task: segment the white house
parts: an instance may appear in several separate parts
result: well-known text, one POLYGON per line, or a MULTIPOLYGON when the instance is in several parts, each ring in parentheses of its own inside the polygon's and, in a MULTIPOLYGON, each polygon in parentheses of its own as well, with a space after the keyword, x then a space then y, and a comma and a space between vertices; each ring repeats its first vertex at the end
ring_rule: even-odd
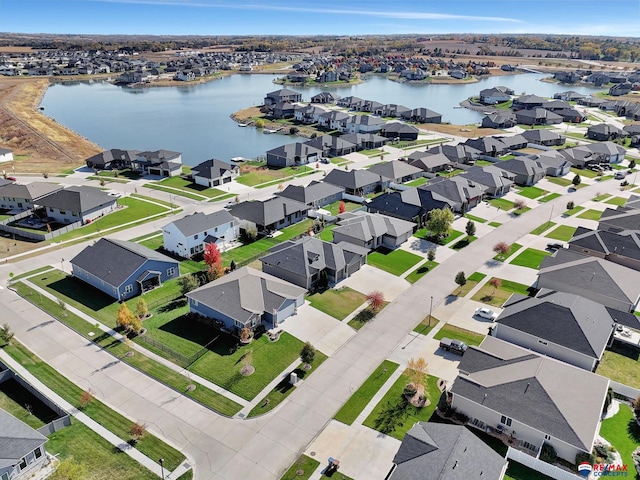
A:
POLYGON ((115 210, 117 206, 117 197, 112 196, 98 188, 86 186, 73 186, 56 191, 33 202, 38 206, 46 208, 47 217, 53 219, 53 221, 63 224, 69 224, 79 222, 87 223, 103 216, 115 210))
POLYGON ((206 244, 214 243, 219 247, 223 247, 236 239, 239 233, 239 227, 237 222, 226 209, 209 214, 199 212, 189 215, 163 226, 163 245, 166 250, 182 257, 188 258, 203 252, 206 244))
POLYGON ((233 179, 238 177, 240 173, 239 167, 217 159, 210 159, 192 168, 191 171, 193 177, 193 181, 197 184, 211 188, 231 182, 233 179))
POLYGON ((4 162, 13 161, 14 157, 13 158, 13 153, 10 149, 0 148, 0 163, 4 162))

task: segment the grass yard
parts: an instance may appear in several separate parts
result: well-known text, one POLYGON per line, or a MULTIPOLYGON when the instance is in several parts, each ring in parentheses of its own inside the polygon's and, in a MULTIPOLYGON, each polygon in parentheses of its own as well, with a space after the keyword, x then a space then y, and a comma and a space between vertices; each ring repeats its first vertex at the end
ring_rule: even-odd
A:
POLYGON ((507 211, 512 209, 515 207, 514 202, 512 202, 506 199, 502 198, 495 198, 493 199, 487 200, 489 204, 501 210, 503 210, 507 211))
POLYGON ((423 239, 430 241, 439 245, 446 245, 452 242, 463 235, 465 234, 460 231, 455 230, 451 230, 448 236, 444 237, 436 238, 429 236, 429 232, 424 228, 417 230, 414 234, 415 237, 423 239))
POLYGON ((545 257, 550 255, 550 253, 545 251, 531 248, 527 248, 513 259, 510 263, 514 265, 522 266, 535 269, 538 269, 542 261, 545 257))
POLYGON ((422 185, 428 182, 428 179, 424 177, 420 177, 416 179, 405 183, 404 185, 411 187, 417 187, 422 185))
MULTIPOLYGON (((87 475, 83 476, 83 480, 98 480, 107 479, 130 480, 157 480, 157 476, 130 457, 116 448, 86 426, 74 419, 72 425, 56 432, 48 437, 49 439, 46 445, 47 452, 53 455, 58 455, 60 459, 72 458, 76 463, 84 465, 87 470, 87 475)), ((167 464, 167 460, 165 457, 165 468, 170 471, 167 464)))
POLYGON ((638 350, 631 346, 625 345, 619 342, 614 342, 611 348, 605 351, 601 361, 596 371, 598 374, 620 383, 636 388, 640 389, 640 366, 638 350))
POLYGON ((546 180, 552 183, 562 186, 568 186, 572 184, 571 180, 565 178, 557 177, 547 177, 546 180))
POLYGON ((457 287, 452 294, 459 297, 463 297, 467 295, 474 287, 486 277, 486 275, 479 272, 475 272, 468 277, 467 278, 467 282, 461 287, 457 287))
POLYGON ((604 203, 613 205, 618 206, 623 206, 626 204, 627 200, 626 198, 620 197, 612 197, 612 198, 605 200, 605 202, 604 203))
POLYGON ((366 426, 397 439, 402 440, 407 432, 413 427, 415 423, 428 421, 434 412, 441 394, 437 384, 439 378, 429 375, 424 393, 430 403, 422 408, 415 407, 406 401, 403 395, 404 387, 411 381, 407 371, 404 372, 383 397, 363 423, 366 426))
POLYGON ((347 425, 352 425, 356 419, 379 390, 388 379, 397 369, 400 365, 385 359, 360 387, 353 394, 335 415, 335 419, 347 425))
POLYGON ((159 184, 152 183, 148 183, 143 186, 151 189, 168 194, 170 199, 173 196, 181 196, 192 200, 199 201, 203 201, 207 199, 204 196, 184 190, 180 190, 163 186, 159 184))
POLYGON ((498 254, 493 257, 494 260, 501 261, 503 262, 517 251, 522 248, 522 244, 514 243, 510 245, 509 251, 503 254, 498 254))
MULTIPOLYGON (((290 374, 287 374, 277 386, 267 394, 265 398, 256 405, 249 413, 246 417, 255 417, 266 413, 278 406, 281 402, 285 400, 288 396, 296 388, 290 382, 290 374)), ((297 375, 299 379, 303 379, 315 371, 328 357, 321 352, 316 350, 314 360, 311 364, 311 369, 306 371, 304 363, 300 363, 293 371, 297 375)))
POLYGON ((488 225, 495 228, 500 227, 502 225, 501 223, 492 221, 493 222, 489 222, 488 225))
POLYGON ((603 212, 598 210, 589 209, 578 215, 578 218, 582 218, 585 219, 598 221, 602 215, 603 212))
POLYGON ((179 176, 164 179, 156 183, 162 186, 171 187, 178 190, 198 195, 201 197, 203 196, 209 199, 225 195, 228 193, 224 191, 216 188, 211 188, 194 183, 179 176))
POLYGON ((571 216, 585 209, 581 206, 576 206, 573 208, 565 211, 563 215, 567 216, 571 216))
POLYGON ((360 311, 348 321, 348 325, 357 331, 363 327, 368 323, 374 320, 378 313, 387 306, 390 302, 385 301, 382 306, 378 311, 374 311, 369 307, 364 309, 360 311))
POLYGON ((466 236, 466 237, 458 241, 452 245, 451 246, 452 249, 457 250, 464 248, 474 241, 477 240, 477 236, 466 236))
POLYGON ((472 300, 478 301, 492 306, 501 307, 511 295, 513 293, 518 293, 527 296, 531 295, 534 291, 533 287, 500 278, 502 284, 499 288, 495 289, 488 282, 480 288, 472 298, 472 300))
POLYGON ((446 337, 446 338, 457 339, 462 341, 469 345, 477 346, 484 340, 485 335, 474 332, 452 325, 446 324, 438 331, 434 337, 434 339, 439 340, 446 337))
POLYGON ((545 222, 530 232, 530 234, 537 235, 539 235, 551 228, 555 226, 557 224, 554 222, 545 222))
POLYGON ((333 238, 333 234, 332 231, 337 225, 333 224, 335 225, 330 225, 326 227, 322 230, 318 236, 321 240, 323 240, 327 242, 332 242, 333 238))
POLYGON ((561 241, 570 241, 573 235, 578 227, 569 226, 565 225, 561 225, 546 235, 544 237, 561 241))
POLYGON ((545 203, 553 200, 560 197, 562 195, 558 193, 552 193, 548 195, 547 195, 542 198, 541 197, 538 201, 542 203, 545 203))
POLYGON ((285 473, 280 480, 308 480, 315 471, 320 466, 320 462, 312 458, 302 454, 296 461, 285 473))
MULTIPOLYGON (((320 208, 329 211, 332 216, 336 216, 340 214, 339 209, 341 201, 337 201, 320 208)), ((344 201, 345 208, 345 212, 350 212, 362 207, 363 205, 355 202, 348 201, 344 201)))
POLYGON ((432 261, 427 260, 409 274, 405 278, 408 282, 412 284, 416 282, 430 271, 434 269, 434 268, 438 266, 438 262, 432 261))
POLYGON ((510 460, 508 466, 506 473, 503 480, 553 480, 553 478, 536 471, 526 466, 514 461, 510 460))
POLYGON ((367 263, 371 265, 394 275, 399 276, 422 261, 423 257, 417 255, 400 249, 390 250, 379 248, 367 256, 367 263))
POLYGON ((422 335, 428 335, 430 331, 438 325, 439 321, 438 319, 432 316, 427 315, 413 330, 415 332, 422 335))
POLYGON ((468 219, 469 220, 479 223, 486 223, 487 221, 485 219, 465 213, 464 217, 468 219))
POLYGON ((593 201, 597 201, 601 202, 611 197, 611 194, 602 194, 597 196, 592 199, 593 201))
POLYGON ((598 172, 596 172, 592 170, 584 169, 580 169, 573 167, 569 170, 573 173, 582 177, 590 178, 594 178, 598 177, 598 172))
POLYGON ((529 186, 520 188, 517 192, 518 194, 530 199, 535 199, 544 195, 548 193, 548 192, 540 188, 532 186, 529 186))
POLYGON ((632 452, 640 445, 640 427, 636 422, 631 408, 625 404, 620 404, 618 413, 613 416, 602 421, 600 431, 600 435, 611 443, 621 455, 623 464, 630 465, 630 470, 632 471, 634 461, 631 456, 632 452))
POLYGON ((310 302, 311 306, 341 321, 363 304, 366 300, 366 296, 348 287, 342 287, 338 289, 328 289, 321 293, 317 293, 307 296, 307 300, 310 302))
POLYGON ((256 186, 265 183, 271 182, 284 181, 295 175, 299 175, 315 171, 313 169, 307 166, 300 166, 296 167, 287 167, 275 169, 271 169, 266 167, 259 168, 247 173, 243 173, 235 180, 239 183, 249 186, 256 186))

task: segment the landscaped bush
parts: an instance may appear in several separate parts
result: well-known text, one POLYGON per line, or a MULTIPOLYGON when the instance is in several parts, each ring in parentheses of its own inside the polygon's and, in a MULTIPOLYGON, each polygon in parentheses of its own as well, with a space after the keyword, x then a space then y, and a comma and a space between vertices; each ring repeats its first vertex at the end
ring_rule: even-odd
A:
POLYGON ((557 458, 557 454, 554 447, 547 443, 544 443, 542 446, 539 459, 547 463, 551 464, 555 463, 557 458))
POLYGON ((611 446, 601 443, 595 443, 593 453, 594 454, 596 463, 612 463, 615 458, 614 454, 616 450, 611 446))

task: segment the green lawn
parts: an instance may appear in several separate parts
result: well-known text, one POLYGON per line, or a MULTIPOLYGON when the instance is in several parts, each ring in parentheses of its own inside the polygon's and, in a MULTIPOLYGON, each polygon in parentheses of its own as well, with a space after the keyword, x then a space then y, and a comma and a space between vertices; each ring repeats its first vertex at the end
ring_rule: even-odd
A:
POLYGON ((501 307, 511 295, 513 293, 517 293, 527 296, 532 292, 532 287, 515 282, 509 281, 504 279, 500 279, 502 284, 499 288, 495 289, 488 282, 481 287, 472 298, 472 300, 478 301, 492 306, 501 307))
POLYGON ((547 195, 542 198, 541 198, 537 201, 544 203, 548 202, 560 197, 562 195, 558 193, 552 193, 548 195, 547 195))
MULTIPOLYGON (((341 201, 337 201, 320 208, 329 211, 332 216, 336 216, 340 214, 339 210, 341 201)), ((350 212, 362 207, 362 204, 354 202, 348 201, 344 201, 345 208, 345 212, 350 212)))
POLYGON ((280 480, 308 480, 315 471, 320 466, 320 462, 312 458, 302 454, 296 461, 285 473, 280 480), (297 471, 303 472, 300 475, 297 471))
POLYGON ((184 192, 196 194, 201 197, 203 196, 209 199, 228 194, 224 191, 216 188, 211 188, 194 183, 179 176, 164 179, 156 183, 162 186, 170 187, 176 189, 178 189, 184 192))
POLYGON ((475 272, 467 278, 467 282, 462 287, 458 287, 454 290, 453 295, 457 296, 462 297, 466 296, 476 285, 486 277, 486 275, 479 272, 475 272))
POLYGON ((603 212, 598 210, 589 209, 578 215, 578 218, 581 218, 590 220, 594 220, 598 221, 602 215, 603 212))
POLYGON ((397 369, 400 365, 385 359, 360 387, 353 394, 335 415, 335 419, 347 425, 351 425, 387 380, 397 369))
POLYGON ((510 263, 514 265, 522 266, 535 269, 539 268, 540 264, 545 257, 551 254, 548 252, 531 248, 527 248, 514 258, 510 263))
POLYGON ((439 321, 438 319, 432 316, 426 315, 425 318, 412 330, 415 332, 422 335, 428 335, 430 331, 438 325, 439 321))
MULTIPOLYGON (((296 388, 290 382, 290 374, 287 374, 279 384, 272 390, 250 411, 247 417, 252 417, 264 414, 272 410, 288 397, 288 395, 296 388)), ((300 363, 293 371, 297 375, 299 379, 303 379, 314 372, 328 357, 321 352, 316 350, 314 361, 310 364, 312 369, 306 370, 304 363, 300 363)))
POLYGON ((332 231, 337 225, 333 224, 335 225, 330 225, 326 227, 322 230, 318 236, 321 240, 323 240, 327 242, 332 242, 333 238, 333 234, 332 231))
POLYGON ((546 235, 545 234, 545 238, 548 238, 563 241, 570 241, 573 235, 578 227, 569 226, 565 225, 561 225, 546 235))
POLYGON ((439 340, 443 338, 457 339, 462 341, 469 345, 478 346, 486 336, 475 332, 452 325, 446 324, 435 334, 434 339, 439 340))
POLYGON ((360 311, 355 315, 348 321, 348 325, 352 327, 353 329, 358 330, 363 327, 368 323, 375 319, 378 313, 387 306, 390 302, 385 301, 382 306, 378 311, 374 311, 370 308, 366 308, 360 311))
POLYGON ((494 260, 500 261, 504 261, 512 255, 521 248, 523 246, 517 243, 514 243, 510 245, 509 251, 504 254, 498 254, 493 257, 494 260))
POLYGON ((611 194, 602 194, 597 196, 592 199, 594 201, 598 201, 600 202, 611 197, 611 194))
POLYGON ((52 265, 48 265, 33 270, 31 271, 16 275, 11 276, 11 274, 9 275, 11 280, 9 281, 14 282, 20 279, 35 275, 40 273, 54 269, 56 267, 50 266, 52 265))
POLYGON ((533 230, 530 233, 534 235, 539 235, 546 231, 552 227, 553 227, 557 224, 554 222, 546 222, 544 223, 533 230))
POLYGON ((569 210, 566 210, 564 213, 565 216, 571 216, 585 209, 581 206, 575 206, 575 207, 569 210))
POLYGON ((451 230, 448 236, 444 237, 436 238, 429 236, 429 232, 424 228, 417 230, 414 234, 415 237, 427 240, 440 245, 446 245, 452 242, 464 234, 463 232, 455 230, 451 230))
POLYGON ((266 167, 247 173, 242 174, 235 180, 239 183, 249 186, 254 186, 269 182, 285 181, 294 175, 298 176, 315 170, 307 166, 300 166, 296 167, 286 167, 277 169, 275 168, 271 169, 266 167))
POLYGON ((546 180, 552 183, 562 186, 568 186, 572 184, 571 180, 569 179, 558 177, 547 177, 546 180))
POLYGON ((520 188, 517 192, 518 194, 531 199, 535 199, 544 195, 548 192, 540 188, 532 186, 528 186, 520 188))
POLYGON ((348 287, 342 287, 338 289, 328 289, 321 293, 316 293, 306 297, 311 306, 339 320, 343 320, 366 301, 366 296, 348 287))
POLYGON ((405 183, 405 185, 412 187, 417 187, 422 185, 428 182, 428 179, 424 177, 420 177, 416 179, 405 183))
POLYGON ((424 259, 420 256, 400 249, 393 250, 379 249, 367 255, 367 263, 371 265, 394 275, 400 275, 416 265, 424 259))
POLYGON ((631 456, 636 447, 640 446, 640 427, 636 422, 631 408, 625 404, 620 404, 620 408, 617 414, 610 418, 603 420, 600 429, 600 435, 611 443, 621 455, 623 464, 629 465, 630 471, 633 471, 633 460, 631 456))
POLYGON ((507 471, 504 477, 504 480, 553 480, 553 478, 545 475, 530 468, 517 462, 510 460, 508 466, 507 471))
POLYGON ((494 199, 487 200, 489 204, 499 209, 504 210, 510 210, 514 208, 514 202, 512 202, 506 199, 502 198, 494 198, 494 199))
POLYGON ((485 219, 465 213, 464 217, 475 222, 480 223, 486 223, 487 221, 485 219))
MULTIPOLYGON (((570 169, 572 173, 576 174, 582 177, 593 178, 594 178, 598 177, 598 173, 594 171, 586 169, 580 169, 573 167, 570 169)), ((571 181, 574 178, 572 177, 571 181)))
POLYGON ((162 185, 153 183, 148 183, 143 186, 151 189, 168 194, 168 198, 171 198, 173 196, 181 196, 192 200, 199 201, 203 201, 207 198, 202 195, 194 193, 184 190, 178 190, 171 188, 166 187, 162 185))
POLYGON ((605 200, 605 202, 603 203, 610 204, 617 206, 623 206, 626 204, 627 200, 626 198, 620 197, 612 197, 612 198, 605 200))
POLYGON ((489 223, 488 225, 495 228, 500 227, 502 224, 498 222, 492 222, 494 221, 490 222, 489 223))
POLYGON ((363 425, 391 436, 401 441, 407 432, 418 422, 427 422, 434 412, 441 394, 437 385, 438 377, 428 376, 427 385, 425 389, 425 395, 430 403, 422 408, 415 407, 407 402, 403 395, 404 388, 411 379, 405 371, 388 391, 365 420, 363 425))
POLYGON ((416 282, 430 271, 434 269, 434 268, 438 266, 438 262, 432 261, 427 260, 409 274, 405 278, 408 282, 412 284, 416 282))
POLYGON ((459 240, 451 246, 452 249, 457 250, 464 248, 476 240, 477 240, 477 236, 466 236, 466 237, 460 240, 459 240))
POLYGON ((596 373, 615 381, 632 387, 640 389, 640 371, 639 352, 632 346, 627 346, 618 342, 614 342, 612 347, 604 353, 602 359, 597 368, 596 373))

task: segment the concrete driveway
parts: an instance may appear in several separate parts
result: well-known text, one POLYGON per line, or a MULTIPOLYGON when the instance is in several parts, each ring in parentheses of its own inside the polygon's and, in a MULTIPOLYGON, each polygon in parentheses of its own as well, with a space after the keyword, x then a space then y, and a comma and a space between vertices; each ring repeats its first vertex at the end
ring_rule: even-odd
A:
MULTIPOLYGON (((464 298, 454 297, 449 297, 453 300, 450 302, 445 302, 437 307, 434 311, 434 317, 446 320, 447 323, 453 325, 475 332, 485 335, 488 333, 488 327, 492 325, 492 321, 475 316, 476 309, 482 307, 488 307, 485 304, 464 298)), ((499 315, 502 310, 501 308, 489 307, 499 315)))
POLYGON ((364 265, 361 269, 350 277, 340 282, 339 286, 347 286, 366 295, 375 290, 381 291, 384 295, 386 301, 392 301, 409 288, 410 284, 405 280, 394 275, 369 265, 364 265))

